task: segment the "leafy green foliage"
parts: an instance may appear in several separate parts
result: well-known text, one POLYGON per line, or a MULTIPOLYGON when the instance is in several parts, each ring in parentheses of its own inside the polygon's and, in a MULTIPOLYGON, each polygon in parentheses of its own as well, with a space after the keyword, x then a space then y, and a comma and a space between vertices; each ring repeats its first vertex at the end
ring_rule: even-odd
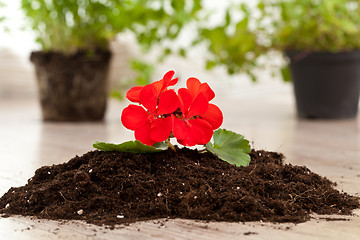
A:
POLYGON ((132 60, 131 63, 131 68, 135 71, 137 76, 134 80, 134 81, 136 85, 140 85, 142 86, 151 83, 151 78, 153 74, 155 69, 154 65, 138 60, 132 60))
MULTIPOLYGON (((201 28, 199 36, 195 43, 206 41, 212 54, 206 66, 209 69, 219 65, 224 65, 227 69, 229 74, 240 73, 246 73, 255 81, 254 68, 259 66, 259 57, 269 57, 268 54, 274 50, 282 52, 289 50, 306 51, 319 51, 332 52, 360 50, 360 33, 358 29, 360 22, 360 1, 354 0, 258 0, 257 7, 250 7, 254 2, 249 2, 230 6, 225 15, 222 25, 218 26, 201 28)), ((287 70, 283 69, 281 74, 287 82, 290 78, 287 70)))
POLYGON ((273 48, 283 50, 327 51, 334 52, 360 49, 360 43, 358 27, 360 23, 360 2, 357 0, 334 0, 318 1, 290 0, 292 1, 279 0, 270 2, 263 0, 264 6, 264 15, 262 21, 266 21, 271 19, 271 25, 275 30, 271 35, 268 30, 267 35, 271 40, 273 48), (278 15, 274 11, 278 12, 278 15))
MULTIPOLYGON (((7 5, 2 1, 0 1, 0 9, 5 7, 7 5)), ((5 17, 0 14, 0 22, 1 22, 5 20, 5 17)))
POLYGON ((158 148, 151 146, 146 145, 137 140, 133 141, 129 141, 119 144, 114 144, 110 143, 100 142, 97 141, 93 143, 93 147, 100 150, 105 151, 116 151, 120 152, 141 153, 148 153, 159 152, 165 150, 162 148, 158 148))
POLYGON ((285 82, 290 82, 291 80, 291 73, 290 68, 289 66, 285 66, 281 68, 281 73, 282 77, 285 82))
POLYGON ((249 143, 249 141, 245 139, 242 135, 236 133, 225 129, 219 129, 214 132, 213 138, 214 140, 214 145, 210 142, 205 145, 206 149, 212 153, 216 155, 221 159, 231 164, 238 166, 246 166, 250 163, 250 158, 249 154, 251 150, 249 143))
POLYGON ((122 89, 115 89, 111 91, 109 95, 111 98, 116 99, 120 101, 122 101, 124 98, 124 94, 122 89))
POLYGON ((144 46, 148 48, 154 44, 167 39, 172 39, 176 38, 183 26, 194 19, 201 8, 201 0, 189 1, 191 0, 173 0, 169 1, 157 0, 150 1, 144 0, 31 0, 22 0, 22 8, 32 28, 37 36, 37 40, 42 46, 43 50, 52 50, 67 53, 75 51, 79 49, 107 49, 109 46, 109 42, 116 34, 128 30, 135 33, 137 40, 144 46))
POLYGON ((253 75, 250 70, 252 67, 253 63, 262 52, 262 48, 256 43, 256 34, 249 29, 249 15, 248 10, 245 5, 241 5, 236 11, 243 11, 244 15, 242 19, 235 24, 233 20, 232 12, 229 8, 225 16, 225 21, 222 25, 211 28, 206 28, 200 29, 200 32, 198 42, 205 41, 209 43, 208 49, 212 54, 212 58, 207 61, 206 68, 211 69, 218 65, 226 65, 229 74, 233 74, 239 71, 239 66, 241 66, 241 71, 246 71, 253 79, 253 75))

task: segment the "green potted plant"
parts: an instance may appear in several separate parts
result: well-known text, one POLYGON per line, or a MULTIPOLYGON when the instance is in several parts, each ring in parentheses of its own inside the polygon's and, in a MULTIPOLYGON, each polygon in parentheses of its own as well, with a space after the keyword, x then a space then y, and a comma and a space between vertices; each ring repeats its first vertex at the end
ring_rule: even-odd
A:
POLYGON ((287 58, 290 68, 281 68, 281 73, 285 81, 293 79, 298 116, 308 118, 352 118, 357 115, 360 85, 360 40, 357 26, 360 22, 360 9, 358 1, 336 0, 321 1, 299 0, 277 0, 271 1, 259 0, 256 7, 243 4, 229 8, 226 15, 224 24, 213 28, 203 28, 200 32, 200 41, 205 40, 209 42, 209 49, 212 55, 207 64, 208 69, 218 65, 225 65, 230 74, 244 72, 256 80, 255 68, 260 64, 259 59, 265 56, 272 56, 273 51, 283 53, 287 58), (240 21, 235 19, 239 16, 239 11, 243 17, 240 21))
POLYGON ((42 50, 33 52, 30 58, 35 65, 43 117, 44 120, 57 121, 82 121, 101 120, 105 112, 108 93, 106 80, 111 53, 109 49, 109 44, 116 34, 126 31, 133 32, 140 43, 148 48, 152 45, 166 39, 174 39, 179 33, 184 24, 191 20, 196 13, 201 8, 200 0, 195 1, 190 4, 191 8, 183 8, 187 0, 167 2, 169 6, 162 1, 147 1, 143 0, 125 1, 118 0, 92 1, 52 0, 48 1, 42 0, 22 0, 22 9, 37 37, 37 42, 41 44, 42 50))

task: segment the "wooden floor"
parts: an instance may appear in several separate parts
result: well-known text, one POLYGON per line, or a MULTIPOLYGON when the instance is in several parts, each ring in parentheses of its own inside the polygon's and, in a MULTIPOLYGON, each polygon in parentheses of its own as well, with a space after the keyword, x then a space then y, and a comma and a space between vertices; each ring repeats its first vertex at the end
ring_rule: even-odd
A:
MULTIPOLYGON (((338 183, 337 188, 359 197, 360 189, 360 119, 336 121, 314 121, 298 120, 295 113, 291 87, 283 84, 261 85, 245 88, 215 83, 214 87, 217 93, 216 102, 223 111, 225 120, 223 127, 243 134, 252 141, 253 147, 283 152, 288 163, 307 166, 312 170, 338 183)), ((354 216, 347 216, 348 221, 341 220, 329 221, 323 216, 315 216, 311 221, 300 224, 272 224, 259 222, 241 223, 223 223, 195 221, 178 219, 172 220, 160 220, 136 223, 129 226, 120 226, 113 230, 78 222, 60 222, 18 217, 0 218, 0 239, 36 239, 40 240, 51 239, 202 239, 210 240, 233 239, 360 239, 360 211, 356 210, 354 216)), ((96 140, 116 143, 133 139, 132 133, 123 128, 119 119, 120 112, 127 102, 110 101, 105 122, 76 124, 66 123, 43 123, 37 101, 34 96, 24 98, 0 98, 0 157, 1 161, 0 176, 0 196, 11 187, 24 185, 39 166, 63 163, 76 155, 80 155, 92 149, 91 144, 96 140)))

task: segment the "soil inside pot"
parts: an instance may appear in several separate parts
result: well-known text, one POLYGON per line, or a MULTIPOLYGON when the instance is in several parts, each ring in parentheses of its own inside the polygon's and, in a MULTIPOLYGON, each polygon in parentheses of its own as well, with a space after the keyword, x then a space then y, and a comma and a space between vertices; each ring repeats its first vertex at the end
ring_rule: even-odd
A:
POLYGON ((19 214, 51 219, 81 219, 90 223, 111 225, 165 217, 208 220, 213 221, 242 221, 303 222, 310 219, 310 213, 327 214, 351 214, 351 210, 359 207, 359 199, 334 189, 334 183, 302 166, 295 166, 283 163, 283 155, 275 152, 251 151, 251 164, 247 167, 235 167, 210 154, 184 148, 174 152, 170 150, 158 153, 142 154, 95 151, 89 152, 80 157, 76 156, 67 163, 39 168, 25 186, 11 189, 0 198, 0 212, 6 215, 19 214))
POLYGON ((41 51, 33 52, 30 57, 35 66, 39 96, 41 104, 43 119, 47 121, 98 121, 103 119, 106 108, 107 98, 107 78, 111 52, 107 50, 101 50, 91 51, 79 50, 78 52, 68 55, 58 52, 45 52, 41 51))

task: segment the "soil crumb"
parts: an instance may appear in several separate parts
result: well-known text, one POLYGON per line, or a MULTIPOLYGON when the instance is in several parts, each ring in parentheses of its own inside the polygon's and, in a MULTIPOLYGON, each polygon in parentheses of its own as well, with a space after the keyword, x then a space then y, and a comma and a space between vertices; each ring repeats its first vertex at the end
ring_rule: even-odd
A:
POLYGON ((246 232, 243 234, 247 236, 248 235, 257 234, 259 233, 253 232, 252 232, 248 231, 250 232, 246 232))
POLYGON ((174 152, 170 150, 157 153, 142 154, 114 152, 92 151, 80 157, 77 156, 66 163, 38 168, 25 186, 12 188, 0 198, 0 212, 6 216, 14 214, 50 219, 67 219, 84 220, 89 223, 111 225, 129 223, 137 221, 164 218, 177 218, 235 222, 242 221, 292 222, 297 223, 309 220, 311 213, 324 214, 339 214, 350 215, 352 210, 359 207, 359 199, 334 189, 334 183, 302 166, 295 166, 283 163, 284 155, 274 152, 251 150, 251 164, 247 167, 237 167, 229 164, 208 153, 200 153, 196 150, 181 148, 174 152))

